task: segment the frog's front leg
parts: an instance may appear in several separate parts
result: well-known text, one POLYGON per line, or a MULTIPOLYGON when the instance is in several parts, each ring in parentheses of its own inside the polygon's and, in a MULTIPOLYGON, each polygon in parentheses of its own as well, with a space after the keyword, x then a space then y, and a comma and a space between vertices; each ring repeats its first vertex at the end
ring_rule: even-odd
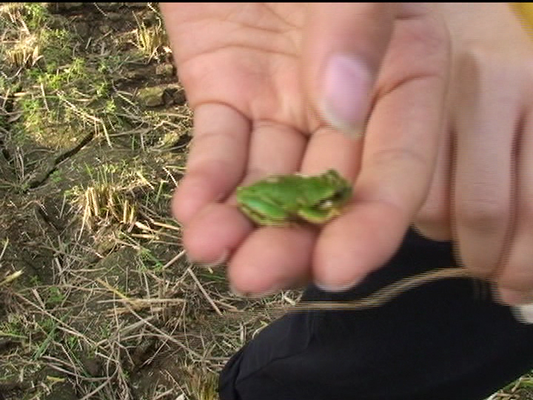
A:
POLYGON ((254 195, 239 194, 238 198, 240 209, 253 221, 259 225, 266 226, 288 226, 290 223, 290 215, 281 207, 265 198, 261 199, 254 195))
POLYGON ((310 223, 319 225, 327 222, 340 214, 340 210, 335 208, 330 208, 322 209, 314 207, 304 207, 299 210, 297 214, 301 218, 306 221, 310 223))

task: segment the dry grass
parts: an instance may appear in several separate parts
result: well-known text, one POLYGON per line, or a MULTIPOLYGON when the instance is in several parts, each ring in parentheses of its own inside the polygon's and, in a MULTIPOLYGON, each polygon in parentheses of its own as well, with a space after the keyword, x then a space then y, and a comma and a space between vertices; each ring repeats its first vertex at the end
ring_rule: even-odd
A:
POLYGON ((176 94, 181 90, 176 78, 169 74, 169 51, 161 20, 153 5, 119 6, 119 10, 91 4, 57 12, 57 5, 15 3, 0 5, 0 61, 7 66, 0 77, 0 169, 6 173, 0 184, 2 213, 0 220, 0 391, 6 399, 183 399, 211 400, 216 398, 216 375, 226 360, 267 318, 260 312, 267 302, 243 302, 228 292, 223 272, 200 269, 186 261, 182 247, 180 226, 169 215, 169 200, 183 173, 192 113, 176 94), (155 107, 146 105, 138 94, 145 87, 161 88, 162 102, 155 107))
MULTIPOLYGON (((274 318, 271 311, 297 302, 299 293, 287 292, 262 300, 244 301, 229 293, 223 270, 203 269, 188 262, 181 245, 181 229, 168 212, 170 198, 184 172, 192 114, 179 95, 181 87, 171 72, 170 51, 159 14, 153 4, 112 3, 87 3, 66 9, 54 3, 6 3, 0 5, 0 141, 0 365, 0 391, 6 399, 107 399, 216 400, 216 375, 229 357, 274 318), (155 88, 156 102, 142 100, 141 92, 147 88, 155 88)), ((514 395, 530 381, 527 376, 496 399, 520 399, 514 395)))
POLYGON ((172 71, 168 45, 158 10, 150 4, 115 3, 115 7, 89 3, 62 10, 58 4, 9 3, 0 6, 0 60, 5 66, 0 76, 0 208, 0 360, 0 391, 6 399, 149 399, 216 400, 217 375, 227 358, 273 319, 268 310, 297 301, 297 293, 285 293, 265 300, 243 301, 229 292, 223 271, 200 268, 187 261, 181 243, 181 228, 169 214, 169 201, 184 172, 192 114, 180 94, 182 90, 172 71), (141 97, 145 88, 151 88, 150 102, 141 97))

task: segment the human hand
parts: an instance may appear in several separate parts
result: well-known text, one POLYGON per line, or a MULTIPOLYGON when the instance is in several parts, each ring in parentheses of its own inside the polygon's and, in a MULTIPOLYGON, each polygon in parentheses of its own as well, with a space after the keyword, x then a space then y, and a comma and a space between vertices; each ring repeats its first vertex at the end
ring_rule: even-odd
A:
POLYGON ((369 272, 381 266, 397 249, 409 224, 425 198, 432 175, 442 121, 448 66, 447 34, 428 5, 367 3, 345 4, 181 4, 160 3, 178 69, 178 73, 194 112, 194 135, 186 173, 174 197, 173 212, 184 227, 183 242, 191 259, 205 263, 221 263, 227 260, 229 279, 235 291, 251 294, 265 294, 300 283, 309 278, 326 288, 339 289, 354 285, 369 272), (255 228, 235 206, 233 192, 236 187, 268 175, 301 172, 308 174, 319 173, 332 167, 355 183, 354 201, 345 213, 319 231, 311 228, 255 228), (349 137, 365 129, 365 137, 359 141, 349 137))
POLYGON ((453 71, 450 81, 449 104, 449 117, 429 195, 416 220, 418 227, 423 234, 434 239, 454 239, 461 262, 475 274, 496 282, 500 299, 505 303, 514 304, 533 300, 533 217, 531 201, 533 197, 533 133, 533 48, 531 39, 508 3, 478 3, 444 4, 439 5, 452 36, 452 55, 453 71))

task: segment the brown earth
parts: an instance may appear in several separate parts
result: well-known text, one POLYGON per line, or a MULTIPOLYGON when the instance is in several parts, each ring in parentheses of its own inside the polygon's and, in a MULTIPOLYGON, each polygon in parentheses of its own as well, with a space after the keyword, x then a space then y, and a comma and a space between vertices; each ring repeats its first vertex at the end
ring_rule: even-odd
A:
POLYGON ((57 87, 35 84, 32 73, 44 73, 50 65, 53 53, 36 60, 14 65, 5 75, 12 86, 0 89, 0 329, 0 399, 182 399, 215 400, 216 375, 227 358, 271 319, 263 309, 270 300, 250 302, 237 299, 228 290, 223 271, 206 270, 187 263, 180 242, 180 228, 169 213, 169 200, 184 171, 191 126, 191 114, 175 70, 157 9, 148 3, 48 3, 48 29, 66 28, 73 35, 65 58, 75 54, 70 67, 77 62, 95 73, 71 92, 68 81, 57 87), (103 96, 94 95, 98 74, 103 74, 103 96), (58 111, 62 115, 43 124, 35 115, 50 116, 58 111), (140 40, 153 52, 139 56, 140 40), (149 34, 139 40, 144 28, 149 34))
MULTIPOLYGON (((0 400, 44 399, 49 400, 95 399, 216 400, 216 377, 228 357, 274 318, 270 307, 297 300, 297 293, 286 293, 256 302, 239 299, 229 293, 223 270, 204 269, 188 263, 182 249, 180 226, 169 213, 169 199, 183 174, 190 139, 191 117, 156 6, 149 3, 46 3, 46 28, 16 23, 15 17, 26 16, 30 22, 39 20, 39 8, 28 9, 25 14, 3 10, 1 17, 18 29, 3 34, 0 49, 5 48, 0 84, 0 400), (72 35, 46 48, 15 52, 19 30, 40 30, 57 38, 63 28, 72 35), (70 69, 71 73, 57 85, 57 75, 70 69)), ((529 399, 529 391, 514 384, 499 399, 529 399)))

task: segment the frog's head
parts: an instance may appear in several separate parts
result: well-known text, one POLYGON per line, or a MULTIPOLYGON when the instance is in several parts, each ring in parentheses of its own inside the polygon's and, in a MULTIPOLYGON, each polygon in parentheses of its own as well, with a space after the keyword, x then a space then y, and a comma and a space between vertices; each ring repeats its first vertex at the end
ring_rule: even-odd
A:
POLYGON ((309 222, 317 224, 322 224, 328 221, 334 217, 340 214, 343 208, 352 198, 352 187, 350 183, 341 176, 334 170, 329 170, 325 173, 315 178, 315 180, 312 185, 313 188, 312 199, 307 206, 299 208, 298 215, 303 219, 309 222))

